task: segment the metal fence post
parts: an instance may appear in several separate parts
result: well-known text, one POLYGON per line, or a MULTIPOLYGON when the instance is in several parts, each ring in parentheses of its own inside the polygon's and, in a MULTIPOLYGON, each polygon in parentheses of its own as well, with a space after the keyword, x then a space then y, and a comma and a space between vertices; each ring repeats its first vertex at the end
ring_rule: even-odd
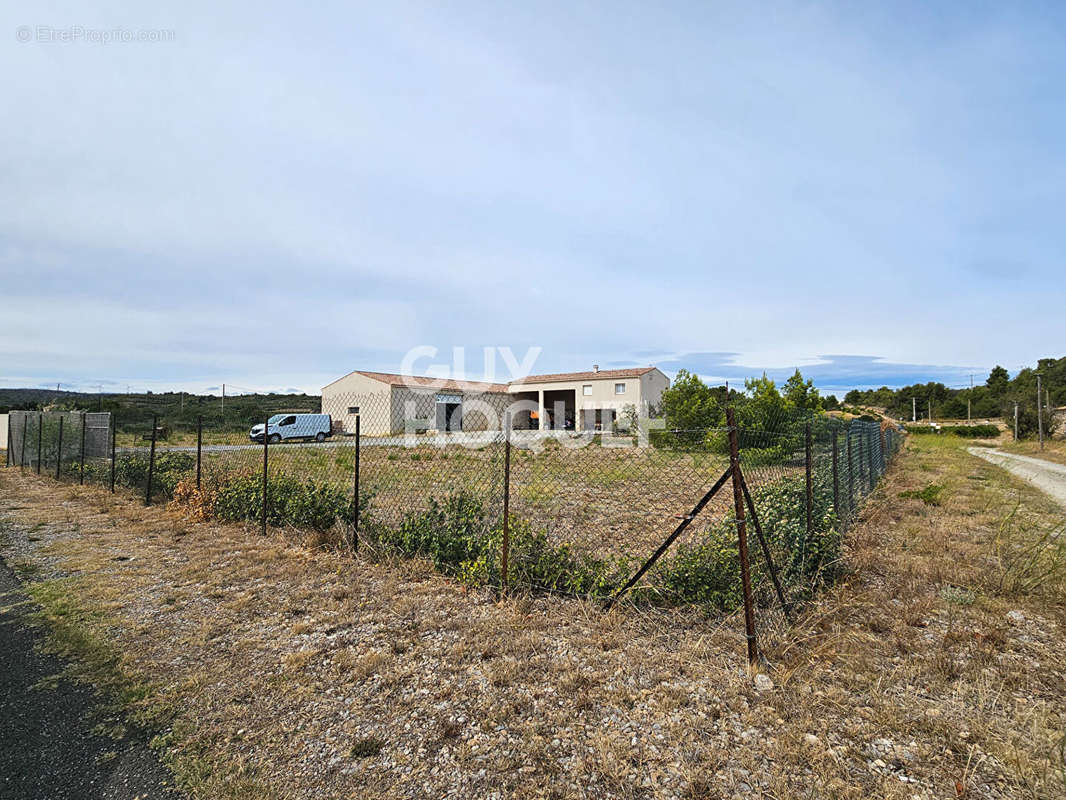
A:
POLYGON ((813 462, 811 425, 808 420, 805 427, 805 495, 806 539, 804 550, 813 537, 813 462))
POLYGON ((880 447, 879 470, 879 477, 884 475, 887 467, 886 444, 886 431, 879 423, 878 427, 880 435, 880 447))
POLYGON ((729 405, 726 410, 729 440, 731 472, 734 501, 734 510, 737 529, 743 595, 748 658, 750 665, 758 664, 758 654, 751 587, 742 478, 740 467, 738 434, 733 407, 729 405))
POLYGON ((198 491, 201 486, 202 445, 202 415, 198 415, 197 420, 197 435, 196 458, 196 485, 198 491))
POLYGON ((511 458, 511 419, 509 411, 505 416, 504 426, 505 430, 504 455, 503 517, 502 523, 503 525, 501 551, 501 584, 504 595, 508 592, 509 543, 509 505, 511 458))
POLYGON ((110 468, 110 492, 114 494, 115 488, 116 447, 116 430, 117 428, 114 414, 110 414, 111 449, 110 468))
POLYGON ((267 529, 268 484, 268 463, 269 431, 269 417, 264 419, 263 458, 262 506, 261 513, 261 533, 265 536, 267 529))
POLYGON ((13 465, 12 454, 12 430, 11 417, 9 413, 9 423, 7 427, 7 437, 5 453, 5 467, 10 467, 13 465))
POLYGON ((26 440, 28 433, 28 422, 29 414, 24 412, 23 417, 23 431, 20 444, 20 458, 19 463, 20 467, 20 471, 24 471, 25 459, 26 440))
POLYGON ((81 431, 80 454, 79 484, 84 486, 85 460, 86 436, 86 413, 82 411, 81 418, 81 431))
POLYGON ((866 437, 868 441, 866 449, 868 466, 868 489, 871 494, 876 484, 874 472, 873 436, 873 430, 868 428, 866 437))
POLYGON ((851 425, 849 422, 845 430, 845 438, 847 455, 848 475, 848 500, 849 518, 855 507, 854 482, 854 467, 852 445, 851 425))
POLYGON ((833 489, 834 511, 836 515, 838 528, 840 527, 843 517, 840 507, 839 480, 838 445, 838 431, 834 428, 832 432, 832 471, 833 489))
POLYGON ((352 547, 353 552, 358 551, 359 541, 360 499, 360 486, 361 426, 361 414, 356 414, 355 445, 353 503, 352 547))
POLYGON ((61 414, 59 418, 58 443, 55 478, 58 482, 60 478, 61 470, 62 454, 63 436, 64 418, 61 414))
POLYGON ((36 468, 36 472, 39 476, 41 472, 42 452, 43 417, 43 414, 39 412, 38 417, 37 455, 36 468))
POLYGON ((149 464, 148 469, 145 504, 150 506, 151 502, 152 486, 154 467, 154 461, 156 445, 157 415, 153 414, 149 464))

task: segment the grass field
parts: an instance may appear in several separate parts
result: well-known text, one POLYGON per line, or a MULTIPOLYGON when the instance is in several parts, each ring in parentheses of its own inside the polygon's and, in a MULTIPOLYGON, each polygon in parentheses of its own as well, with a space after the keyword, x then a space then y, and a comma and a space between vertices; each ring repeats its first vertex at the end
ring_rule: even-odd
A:
MULTIPOLYGON (((585 551, 599 555, 648 555, 671 532, 729 465, 726 455, 707 452, 687 453, 647 448, 611 448, 592 445, 581 449, 550 447, 538 452, 513 448, 510 473, 511 513, 546 532, 552 541, 573 543, 585 551)), ((371 493, 370 518, 395 526, 408 514, 425 510, 433 497, 439 501, 461 492, 478 498, 496 516, 502 512, 504 469, 503 444, 493 443, 477 449, 463 446, 363 446, 360 456, 360 490, 371 493)), ((271 469, 323 481, 350 491, 354 480, 354 447, 347 443, 342 446, 310 446, 278 447, 269 451, 271 469)), ((258 450, 204 453, 205 474, 261 469, 262 453, 258 450)), ((766 480, 802 473, 802 466, 751 469, 749 483, 754 490, 766 480)), ((732 506, 732 496, 727 486, 706 509, 699 522, 707 525, 732 506)))

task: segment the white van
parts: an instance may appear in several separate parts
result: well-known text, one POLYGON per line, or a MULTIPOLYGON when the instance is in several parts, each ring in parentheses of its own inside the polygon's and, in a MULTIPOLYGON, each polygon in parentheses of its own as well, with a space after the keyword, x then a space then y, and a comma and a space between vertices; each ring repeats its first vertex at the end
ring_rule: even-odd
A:
MULTIPOLYGON (((276 414, 268 419, 270 443, 277 443, 286 440, 300 439, 321 442, 331 435, 332 427, 331 416, 327 414, 296 413, 298 414, 276 414)), ((258 424, 252 428, 249 435, 251 440, 262 444, 264 433, 264 424, 258 424)))

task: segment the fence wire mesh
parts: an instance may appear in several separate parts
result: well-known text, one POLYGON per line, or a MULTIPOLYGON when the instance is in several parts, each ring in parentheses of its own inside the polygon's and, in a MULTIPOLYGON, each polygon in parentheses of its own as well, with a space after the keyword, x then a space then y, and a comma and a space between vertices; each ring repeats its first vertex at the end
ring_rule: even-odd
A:
POLYGON ((477 415, 440 393, 423 401, 387 394, 333 398, 330 413, 280 412, 267 419, 245 419, 243 429, 204 414, 194 425, 138 415, 71 412, 11 412, 7 464, 64 480, 134 490, 149 502, 178 501, 203 516, 314 531, 320 542, 427 557, 441 570, 471 583, 504 584, 606 598, 615 595, 644 564, 648 568, 625 594, 639 602, 710 604, 727 610, 740 604, 737 510, 729 473, 731 436, 738 446, 755 595, 763 604, 774 601, 771 563, 791 598, 805 595, 839 566, 842 538, 903 440, 898 429, 876 422, 821 414, 808 417, 739 419, 736 429, 665 430, 615 423, 585 431, 532 429, 528 412, 519 427, 495 399, 477 415), (669 540, 660 558, 648 561, 669 540))

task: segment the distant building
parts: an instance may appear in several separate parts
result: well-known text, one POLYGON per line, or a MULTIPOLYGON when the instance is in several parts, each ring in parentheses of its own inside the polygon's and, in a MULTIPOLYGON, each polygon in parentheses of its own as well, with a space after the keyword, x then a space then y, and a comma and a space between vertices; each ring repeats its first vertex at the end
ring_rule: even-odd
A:
POLYGON ((449 380, 357 370, 329 384, 322 389, 322 412, 330 414, 340 431, 354 434, 356 417, 360 417, 361 433, 373 436, 397 434, 412 430, 463 431, 499 430, 506 414, 510 412, 513 429, 572 430, 578 431, 609 430, 615 418, 629 410, 643 417, 659 405, 664 390, 669 387, 669 379, 658 368, 652 367, 606 370, 594 367, 592 371, 533 375, 506 384, 474 381, 449 380))

